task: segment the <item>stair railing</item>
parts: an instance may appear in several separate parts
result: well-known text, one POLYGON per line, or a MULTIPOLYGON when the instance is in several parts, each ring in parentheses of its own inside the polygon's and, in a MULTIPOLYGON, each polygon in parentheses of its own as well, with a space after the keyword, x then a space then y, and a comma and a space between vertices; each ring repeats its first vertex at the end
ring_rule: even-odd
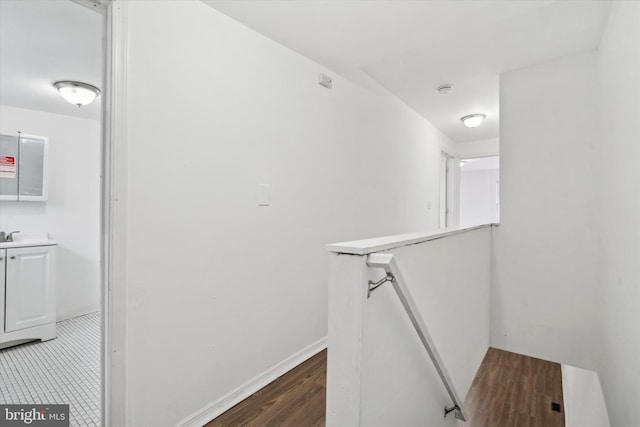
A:
POLYGON ((467 421, 467 416, 464 409, 463 403, 459 396, 440 356, 425 323, 420 314, 416 304, 408 289, 395 261, 393 254, 387 253, 374 253, 367 256, 367 265, 371 268, 382 268, 386 273, 385 278, 378 282, 369 282, 368 296, 379 286, 386 282, 391 282, 394 289, 418 336, 433 363, 438 374, 443 383, 446 390, 452 401, 452 406, 443 408, 445 417, 451 412, 455 411, 455 417, 463 421, 467 421))

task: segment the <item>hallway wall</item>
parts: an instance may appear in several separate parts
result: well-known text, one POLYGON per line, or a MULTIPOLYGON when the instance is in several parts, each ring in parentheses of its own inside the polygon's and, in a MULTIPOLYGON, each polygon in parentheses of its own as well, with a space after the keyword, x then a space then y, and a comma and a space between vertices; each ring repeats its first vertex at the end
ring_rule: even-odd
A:
POLYGON ((637 164, 640 154, 640 68, 640 2, 624 1, 613 4, 609 25, 600 47, 599 67, 600 77, 600 97, 603 147, 602 226, 602 259, 600 304, 602 308, 600 349, 601 359, 598 368, 605 393, 612 427, 640 426, 640 414, 636 408, 640 398, 640 227, 640 169, 637 164))
POLYGON ((327 259, 325 243, 437 228, 438 222, 438 160, 442 146, 452 150, 451 142, 426 121, 394 98, 359 87, 300 55, 239 24, 199 1, 129 1, 120 7, 128 7, 127 192, 127 253, 127 425, 175 425, 327 334, 327 259), (269 184, 270 206, 256 206, 260 184, 269 184), (333 90, 326 89, 317 84, 320 71, 333 76, 333 90))
POLYGON ((501 206, 500 225, 495 231, 495 257, 492 294, 492 346, 523 354, 591 369, 595 369, 597 348, 594 337, 597 326, 598 252, 599 164, 596 159, 599 154, 596 57, 595 52, 589 52, 506 73, 500 78, 501 144, 501 206))

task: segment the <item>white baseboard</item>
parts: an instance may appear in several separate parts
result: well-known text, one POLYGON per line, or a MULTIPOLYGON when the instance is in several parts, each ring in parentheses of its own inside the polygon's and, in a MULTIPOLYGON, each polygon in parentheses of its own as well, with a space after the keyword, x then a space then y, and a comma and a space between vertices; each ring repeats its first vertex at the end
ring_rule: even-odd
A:
POLYGON ((327 346, 327 337, 324 337, 305 348, 243 384, 236 389, 218 399, 210 404, 187 417, 177 424, 180 427, 201 427, 261 389, 276 379, 326 348, 327 346))

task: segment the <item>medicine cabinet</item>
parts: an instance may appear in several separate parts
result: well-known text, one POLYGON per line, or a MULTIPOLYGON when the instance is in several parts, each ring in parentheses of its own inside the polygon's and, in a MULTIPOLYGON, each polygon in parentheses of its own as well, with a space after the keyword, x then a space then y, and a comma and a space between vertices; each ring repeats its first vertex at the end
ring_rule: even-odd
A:
POLYGON ((21 133, 0 132, 0 200, 11 201, 47 201, 47 163, 48 137, 28 135, 21 133))

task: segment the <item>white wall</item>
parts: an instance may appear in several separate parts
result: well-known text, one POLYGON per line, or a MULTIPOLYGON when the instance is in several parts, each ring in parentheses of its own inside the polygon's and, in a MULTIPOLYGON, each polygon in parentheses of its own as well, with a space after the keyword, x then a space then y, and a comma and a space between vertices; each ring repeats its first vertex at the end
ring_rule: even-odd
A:
POLYGON ((327 334, 327 272, 325 242, 438 227, 438 158, 442 143, 452 149, 446 137, 397 100, 367 91, 237 23, 199 1, 127 2, 128 9, 127 194, 127 403, 128 425, 173 425, 327 334), (271 206, 258 208, 256 193, 259 182, 270 184, 271 206), (332 91, 317 85, 318 72, 327 72, 335 78, 332 91))
POLYGON ((57 241, 57 316, 59 320, 98 310, 100 306, 100 249, 99 245, 100 221, 100 125, 98 121, 5 106, 0 106, 0 129, 7 131, 21 131, 25 133, 49 137, 49 196, 47 202, 0 202, 0 230, 42 231, 49 233, 51 238, 57 241))
POLYGON ((598 276, 598 210, 600 201, 596 190, 599 186, 597 88, 596 55, 590 52, 503 74, 500 86, 501 140, 501 226, 496 230, 492 298, 492 346, 589 369, 595 368, 595 342, 598 276))
POLYGON ((603 241, 602 246, 601 292, 599 298, 602 309, 602 335, 599 347, 602 355, 599 370, 609 410, 609 416, 614 427, 640 426, 640 413, 637 408, 640 397, 640 262, 640 170, 637 163, 640 158, 640 85, 638 78, 640 74, 640 2, 624 1, 613 4, 609 24, 600 47, 599 59, 600 95, 603 149, 602 154, 603 184, 601 195, 603 241))

